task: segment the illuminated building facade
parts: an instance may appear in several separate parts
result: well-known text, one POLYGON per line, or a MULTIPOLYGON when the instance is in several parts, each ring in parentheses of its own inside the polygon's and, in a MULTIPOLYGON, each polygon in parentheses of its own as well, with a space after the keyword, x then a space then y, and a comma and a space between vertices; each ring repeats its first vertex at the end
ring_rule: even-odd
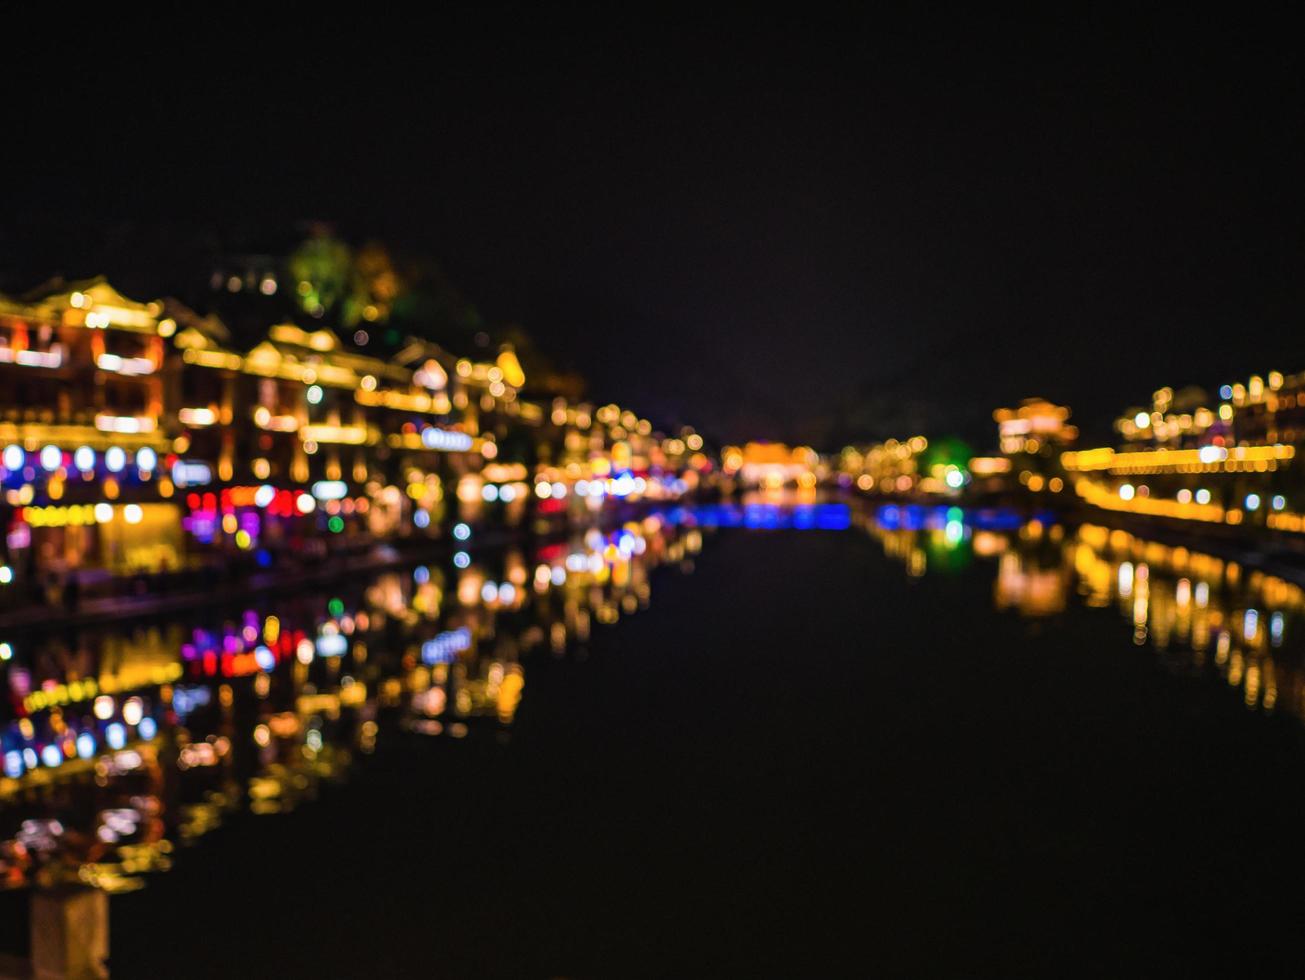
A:
POLYGON ((803 490, 812 490, 816 486, 820 461, 815 451, 808 447, 790 447, 781 443, 751 442, 741 447, 726 447, 722 456, 722 464, 726 473, 734 477, 745 487, 775 490, 790 486, 803 490))
POLYGON ((905 440, 892 439, 865 447, 845 447, 839 458, 839 472, 844 480, 863 492, 885 494, 909 494, 919 489, 921 481, 929 477, 923 456, 928 447, 928 440, 921 435, 905 440))
POLYGON ((513 347, 504 344, 487 362, 455 357, 429 341, 410 340, 384 360, 348 346, 332 331, 283 322, 269 326, 261 340, 243 351, 218 317, 202 317, 176 301, 136 302, 101 280, 55 284, 21 299, 0 298, 0 460, 6 545, 0 563, 0 604, 55 600, 68 581, 109 591, 116 576, 197 570, 219 558, 222 570, 275 566, 284 557, 314 558, 368 548, 380 539, 442 537, 451 526, 515 525, 571 496, 580 510, 591 510, 608 500, 679 497, 715 469, 692 429, 667 438, 633 413, 612 404, 598 409, 558 399, 548 407, 523 396, 527 379, 513 347))
POLYGON ((1118 449, 1107 447, 1064 453, 1061 463, 1073 480, 1076 493, 1089 505, 1117 512, 1235 526, 1259 526, 1280 531, 1305 531, 1305 500, 1298 467, 1292 466, 1305 431, 1299 410, 1304 379, 1271 371, 1266 379, 1255 375, 1247 384, 1223 384, 1216 406, 1199 389, 1157 390, 1150 408, 1127 411, 1115 424, 1123 439, 1118 449))
POLYGON ((1030 493, 1059 492, 1065 487, 1059 463, 1061 452, 1076 442, 1078 429, 1068 421, 1072 412, 1068 408, 1037 397, 1023 400, 1016 408, 998 408, 992 416, 997 424, 1000 455, 995 457, 981 457, 971 460, 970 468, 975 479, 982 481, 983 488, 991 493, 1019 488, 1030 493))

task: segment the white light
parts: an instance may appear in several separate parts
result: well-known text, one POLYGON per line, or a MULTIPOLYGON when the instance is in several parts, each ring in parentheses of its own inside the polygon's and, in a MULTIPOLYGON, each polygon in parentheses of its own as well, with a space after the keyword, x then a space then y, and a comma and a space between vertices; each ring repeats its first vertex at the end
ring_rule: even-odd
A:
POLYGON ((107 720, 112 717, 115 707, 113 697, 106 695, 101 695, 94 700, 93 705, 93 711, 96 717, 101 720, 107 720))
POLYGON ((329 480, 315 482, 312 487, 312 493, 315 498, 322 501, 342 499, 347 493, 347 486, 343 481, 335 480, 329 480))
POLYGON ((7 661, 11 659, 13 655, 12 646, 7 642, 0 642, 0 660, 7 661))
POLYGON ((266 508, 272 503, 276 495, 276 491, 274 487, 264 484, 255 491, 254 498, 255 505, 261 508, 266 508))
POLYGON ((1120 486, 1118 492, 1120 498, 1125 501, 1129 501, 1135 498, 1135 488, 1130 484, 1127 483, 1120 486))
POLYGON ((497 486, 493 484, 485 484, 482 489, 482 499, 487 502, 492 502, 499 499, 499 490, 497 486))
POLYGON ((83 759, 89 759, 94 755, 95 747, 94 738, 88 732, 83 732, 77 736, 76 743, 76 748, 78 756, 83 759))
POLYGON ((567 488, 565 484, 559 481, 552 484, 552 496, 555 498, 564 498, 567 494, 567 488))
POLYGON ((1217 446, 1205 446, 1200 449, 1198 453, 1198 458, 1202 463, 1209 464, 1221 461, 1227 458, 1228 452, 1225 448, 1217 446))
POLYGON ((177 460, 172 467, 172 479, 175 484, 182 487, 204 485, 211 483, 212 475, 210 467, 202 462, 190 460, 177 460))
POLYGON ((105 465, 108 470, 115 473, 120 472, 126 464, 126 453, 122 448, 115 446, 111 446, 105 453, 105 465))
POLYGON ((964 474, 958 469, 949 469, 946 473, 944 478, 947 485, 955 490, 964 484, 964 474))
POLYGON ((13 579, 13 571, 11 567, 7 565, 0 565, 0 584, 7 585, 11 583, 13 579))
POLYGON ((62 460, 62 454, 58 447, 51 445, 47 445, 41 451, 39 457, 41 466, 47 471, 52 472, 60 467, 62 460))
POLYGON ((323 396, 323 390, 319 385, 313 384, 307 389, 306 396, 309 403, 315 405, 321 403, 323 396))
POLYGON ((516 490, 514 486, 510 484, 506 484, 501 487, 499 494, 499 499, 507 504, 516 498, 516 490))
POLYGON ((122 724, 116 722, 107 726, 105 732, 106 743, 114 750, 122 749, 126 742, 126 730, 122 724))
POLYGON ((340 657, 347 651, 347 639, 343 634, 337 633, 320 635, 316 644, 317 655, 324 657, 340 657))
POLYGON ((12 471, 17 471, 22 469, 25 464, 25 454, 23 450, 20 446, 11 444, 5 447, 3 454, 3 464, 6 469, 12 471))
POLYGON ((136 452, 136 465, 140 470, 151 471, 156 468, 158 461, 157 453, 151 448, 147 447, 143 447, 136 452))
POLYGON ((131 697, 123 704, 122 711, 122 715, 124 720, 127 724, 135 726, 139 723, 143 715, 143 705, 140 699, 136 697, 131 697))
POLYGON ((515 598, 516 592, 515 586, 508 582, 504 582, 499 589, 499 598, 500 602, 506 605, 512 604, 515 598))
POLYGON ((432 427, 424 430, 421 435, 422 443, 428 448, 444 451, 469 451, 474 443, 471 436, 461 432, 451 431, 432 427))
POLYGON ((93 448, 86 446, 81 446, 74 453, 73 460, 76 467, 79 471, 86 472, 94 469, 95 463, 95 454, 93 448))
POLYGON ((296 650, 296 657, 299 663, 306 665, 311 663, 314 655, 314 646, 311 640, 305 638, 298 643, 296 650))
POLYGON ((455 554, 453 560, 456 567, 460 569, 466 569, 470 564, 470 557, 468 553, 464 551, 460 551, 455 554))
POLYGON ((1271 504, 1274 511, 1280 511, 1284 509, 1286 505, 1285 497, 1281 495, 1275 495, 1272 500, 1271 504))
POLYGON ((107 523, 112 520, 113 514, 113 510, 111 505, 104 502, 96 504, 94 508, 94 516, 97 523, 107 523))
POLYGON ((1150 416, 1144 412, 1138 412, 1134 419, 1135 425, 1139 428, 1147 428, 1150 424, 1150 416))
POLYGON ((535 492, 538 497, 542 499, 546 499, 552 497, 552 486, 548 483, 538 483, 535 487, 535 492))
POLYGON ((460 541, 465 541, 469 539, 471 535, 471 530, 468 524, 460 522, 453 527, 452 532, 454 538, 460 541))
POLYGON ((1211 498, 1210 490, 1202 488, 1197 490, 1195 496, 1196 502, 1199 504, 1204 505, 1209 503, 1211 498))
POLYGON ((316 503, 313 497, 307 494, 301 494, 296 501, 296 509, 302 514, 306 515, 312 513, 316 507, 316 503))
POLYGON ((482 586, 481 595, 482 600, 486 603, 492 603, 496 601, 498 597, 498 587, 493 581, 488 581, 482 586))
POLYGON ((1245 507, 1247 511, 1255 511, 1260 507, 1261 499, 1258 494, 1252 493, 1245 496, 1245 507))
POLYGON ((123 509, 123 516, 126 523, 133 525, 138 524, 143 520, 143 512, 141 507, 136 504, 128 504, 123 509))

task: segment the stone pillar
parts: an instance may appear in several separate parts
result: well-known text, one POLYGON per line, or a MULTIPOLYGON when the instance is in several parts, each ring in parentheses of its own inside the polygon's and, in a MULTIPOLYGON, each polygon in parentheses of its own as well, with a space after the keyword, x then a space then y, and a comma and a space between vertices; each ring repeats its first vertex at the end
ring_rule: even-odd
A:
POLYGON ((31 900, 31 938, 32 976, 37 980, 98 980, 109 976, 106 962, 109 950, 108 895, 104 892, 93 888, 65 887, 48 890, 33 890, 31 900))

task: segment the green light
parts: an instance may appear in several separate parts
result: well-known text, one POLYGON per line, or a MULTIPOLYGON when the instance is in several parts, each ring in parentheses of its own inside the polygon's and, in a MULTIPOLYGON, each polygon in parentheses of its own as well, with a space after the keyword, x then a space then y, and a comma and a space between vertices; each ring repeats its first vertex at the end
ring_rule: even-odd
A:
POLYGON ((328 608, 331 615, 338 618, 343 615, 345 608, 343 601, 339 598, 332 598, 328 604, 328 608))
POLYGON ((328 527, 332 532, 339 533, 344 530, 344 521, 340 516, 336 515, 331 517, 328 522, 328 527))

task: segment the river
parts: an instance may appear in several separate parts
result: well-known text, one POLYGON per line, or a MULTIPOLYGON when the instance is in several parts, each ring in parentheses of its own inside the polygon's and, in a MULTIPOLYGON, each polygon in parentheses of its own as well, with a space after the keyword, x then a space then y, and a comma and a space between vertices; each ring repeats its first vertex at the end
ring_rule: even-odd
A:
POLYGON ((1289 962, 1295 903, 1276 894, 1300 881, 1304 596, 1297 586, 1203 554, 1100 527, 955 508, 673 509, 627 526, 510 548, 469 550, 305 595, 104 629, 14 637, 6 666, 12 698, 36 710, 31 740, 15 720, 4 744, 11 777, 0 810, 12 910, 29 882, 71 873, 112 889, 112 965, 116 976, 358 975, 543 977, 1105 972, 1149 975, 1289 962))

